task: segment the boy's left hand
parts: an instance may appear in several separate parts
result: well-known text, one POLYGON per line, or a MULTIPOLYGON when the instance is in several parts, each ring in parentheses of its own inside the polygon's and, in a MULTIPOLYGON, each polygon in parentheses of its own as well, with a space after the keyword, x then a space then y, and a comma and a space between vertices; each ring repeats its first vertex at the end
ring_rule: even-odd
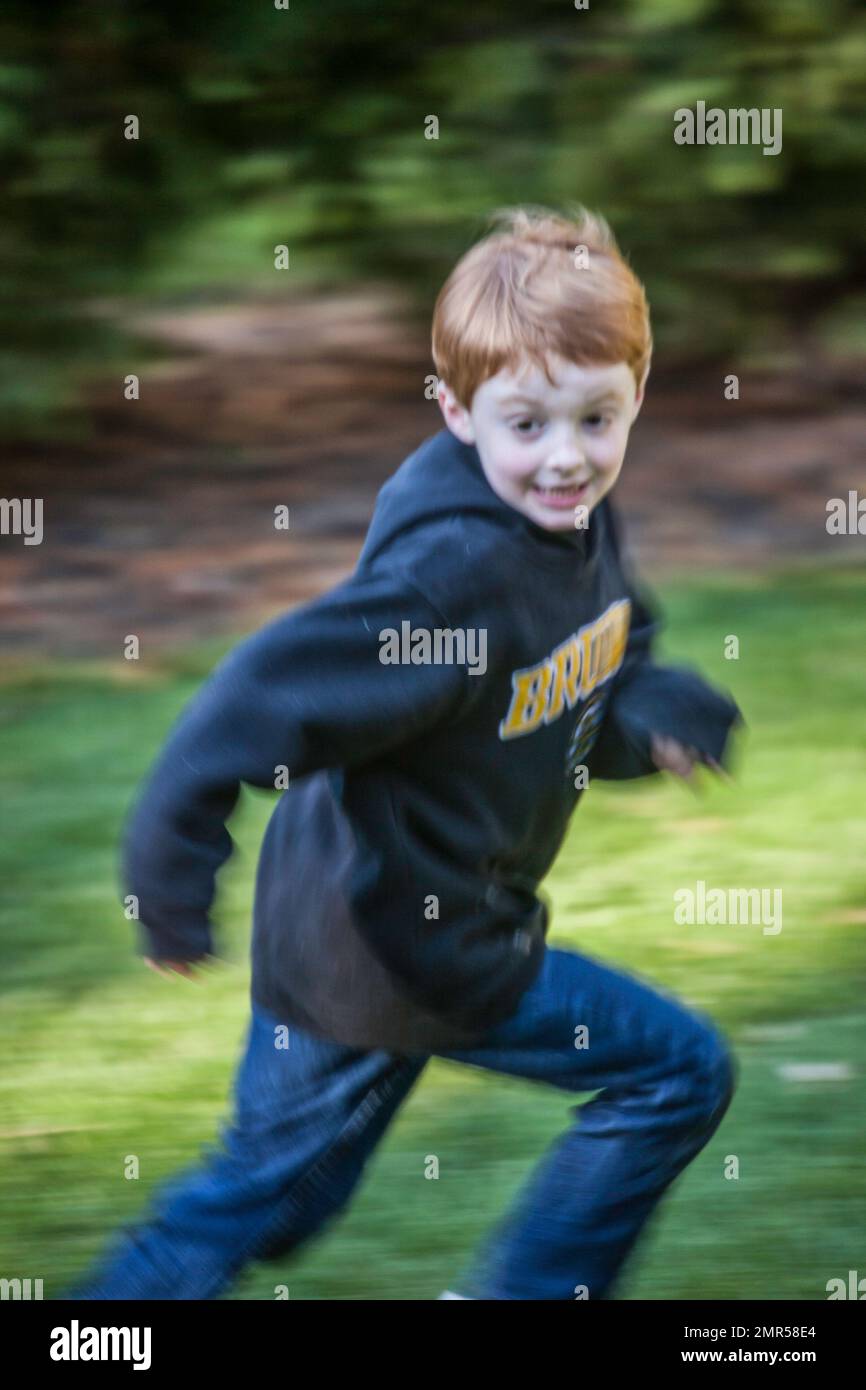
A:
POLYGON ((675 739, 655 734, 652 737, 651 752, 653 761, 660 770, 667 770, 687 781, 693 788, 697 790, 694 770, 698 763, 709 767, 725 780, 731 780, 728 774, 715 759, 701 753, 693 747, 685 747, 675 739))
POLYGON ((178 961, 162 958, 157 959, 145 956, 143 958, 146 965, 157 973, 168 978, 174 973, 200 982, 197 974, 199 965, 206 957, 200 958, 194 962, 186 961, 178 961))

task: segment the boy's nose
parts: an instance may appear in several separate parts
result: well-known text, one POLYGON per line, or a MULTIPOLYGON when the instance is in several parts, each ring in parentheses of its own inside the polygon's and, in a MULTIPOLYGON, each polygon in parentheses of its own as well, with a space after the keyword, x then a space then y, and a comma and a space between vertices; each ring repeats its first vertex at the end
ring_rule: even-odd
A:
POLYGON ((551 473, 558 475, 565 479, 569 479, 584 472, 586 468, 586 461, 582 452, 575 451, 567 455, 561 453, 550 459, 548 465, 551 473))
POLYGON ((585 452, 576 434, 571 433, 566 437, 562 438, 550 455, 548 461, 548 465, 552 471, 558 471, 567 476, 586 465, 585 452))

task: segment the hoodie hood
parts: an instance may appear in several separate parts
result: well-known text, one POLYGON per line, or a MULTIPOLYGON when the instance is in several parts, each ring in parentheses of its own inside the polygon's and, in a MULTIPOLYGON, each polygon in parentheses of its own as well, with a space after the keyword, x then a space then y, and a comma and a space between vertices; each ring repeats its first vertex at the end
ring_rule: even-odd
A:
POLYGON ((380 490, 371 524, 358 564, 372 564, 383 552, 415 545, 414 532, 422 530, 427 537, 461 519, 481 519, 498 533, 498 541, 522 553, 524 560, 573 571, 576 564, 593 563, 598 549, 598 526, 594 519, 605 501, 590 514, 588 527, 565 532, 550 532, 504 501, 494 490, 487 479, 476 446, 464 444, 445 427, 424 441, 402 464, 380 490))

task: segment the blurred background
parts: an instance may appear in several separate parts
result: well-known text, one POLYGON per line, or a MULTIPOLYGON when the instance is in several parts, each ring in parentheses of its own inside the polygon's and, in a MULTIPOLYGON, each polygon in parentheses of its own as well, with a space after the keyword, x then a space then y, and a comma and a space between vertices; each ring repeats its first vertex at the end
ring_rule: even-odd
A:
MULTIPOLYGON (((153 1187, 198 1156, 221 1120, 247 1019, 247 948, 255 857, 273 797, 246 789, 231 827, 238 849, 222 875, 215 919, 224 959, 202 984, 154 976, 140 964, 117 898, 116 851, 122 816, 175 718, 226 649, 277 613, 327 589, 353 569, 379 486, 442 420, 430 392, 429 318, 441 282, 499 205, 582 203, 605 214, 650 295, 656 346, 649 392, 616 493, 633 554, 666 608, 662 655, 693 663, 735 695, 749 724, 733 786, 705 785, 700 797, 661 780, 592 790, 546 886, 553 902, 552 940, 621 964, 708 1010, 731 1035, 742 1064, 741 1087, 722 1128, 666 1199, 623 1280, 620 1298, 826 1298, 826 1282, 862 1265, 866 878, 863 859, 865 534, 828 532, 827 505, 864 487, 866 18, 854 3, 801 0, 609 0, 579 11, 565 3, 334 3, 57 3, 38 12, 12 0, 1 19, 0 428, 3 498, 43 498, 43 542, 0 534, 0 761, 6 825, 0 846, 3 971, 0 1276, 43 1278, 48 1298, 81 1272, 116 1227, 140 1214, 153 1187), (673 925, 672 894, 693 882, 783 890, 784 927, 673 925), (673 112, 697 105, 782 110, 783 147, 676 145, 673 112), (290 531, 273 529, 277 505, 291 507, 290 531), (140 660, 123 659, 127 634, 139 636, 140 660), (128 1154, 140 1156, 140 1180, 123 1177, 128 1154), (722 1176, 729 1154, 740 1158, 739 1179, 722 1176)), ((293 1298, 436 1298, 569 1116, 571 1096, 433 1061, 375 1157, 356 1201, 339 1225, 291 1262, 250 1269, 230 1297, 267 1298, 285 1281, 293 1298), (428 1153, 440 1156, 440 1180, 424 1179, 428 1153)))

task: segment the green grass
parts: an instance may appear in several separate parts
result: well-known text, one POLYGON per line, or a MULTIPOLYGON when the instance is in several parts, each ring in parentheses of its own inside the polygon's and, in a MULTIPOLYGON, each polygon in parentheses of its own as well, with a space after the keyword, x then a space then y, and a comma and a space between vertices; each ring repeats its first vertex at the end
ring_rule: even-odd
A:
MULTIPOLYGON (((551 939, 636 972, 712 1014, 733 1039, 741 1065, 740 1088, 720 1130, 663 1201, 617 1293, 625 1298, 824 1298, 827 1279, 862 1268, 864 1078, 856 1060, 864 1056, 866 760, 862 690, 866 574, 844 567, 763 577, 739 574, 664 585, 667 657, 694 664, 735 694, 748 722, 733 786, 706 781, 700 799, 673 779, 594 787, 585 798, 545 889, 554 905, 551 939), (699 878, 710 886, 779 887, 783 895, 783 930, 766 936, 759 926, 675 926, 672 893, 699 878), (785 1081, 780 1064, 818 1061, 848 1063, 847 1079, 785 1081), (739 660, 722 658, 727 634, 740 637, 739 660), (724 1176, 736 1158, 739 1178, 724 1176)), ((141 965, 117 901, 116 845, 123 812, 173 720, 227 644, 210 644, 139 670, 126 663, 21 669, 0 688, 0 758, 4 772, 2 1090, 0 1243, 5 1277, 42 1277, 49 1297, 76 1278, 118 1225, 141 1213, 151 1187, 200 1156, 222 1118, 247 1018, 249 912, 258 843, 274 799, 245 790, 231 828, 239 849, 222 875, 216 922, 224 960, 201 985, 156 977, 141 965), (140 1179, 123 1178, 125 1156, 139 1156, 140 1179)), ((450 1283, 550 1140, 567 1124, 574 1096, 433 1059, 388 1132, 348 1213, 296 1258, 250 1268, 230 1296, 267 1299, 285 1282, 292 1298, 432 1298, 450 1283), (439 1155, 440 1178, 425 1179, 425 1155, 439 1155)))

